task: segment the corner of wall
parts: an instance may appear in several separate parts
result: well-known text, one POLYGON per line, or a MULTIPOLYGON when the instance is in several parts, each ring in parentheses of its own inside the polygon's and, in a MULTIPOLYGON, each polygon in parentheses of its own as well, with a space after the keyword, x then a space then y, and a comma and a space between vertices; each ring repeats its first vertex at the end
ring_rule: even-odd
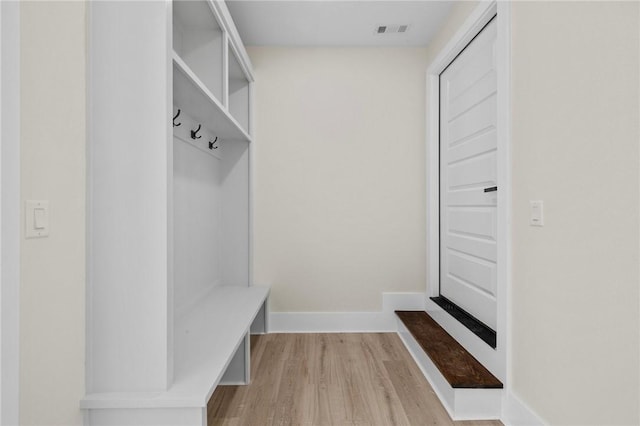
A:
POLYGON ((547 424, 544 420, 516 395, 511 391, 506 391, 503 403, 503 412, 501 420, 506 426, 542 426, 547 424))

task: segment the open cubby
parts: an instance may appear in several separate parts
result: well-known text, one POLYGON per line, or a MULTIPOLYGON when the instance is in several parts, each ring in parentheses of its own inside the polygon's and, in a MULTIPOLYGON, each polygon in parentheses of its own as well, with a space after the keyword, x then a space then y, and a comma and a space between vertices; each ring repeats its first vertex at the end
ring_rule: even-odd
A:
POLYGON ((215 135, 228 140, 236 140, 249 141, 250 137, 245 130, 241 128, 237 121, 233 119, 221 103, 201 81, 179 56, 173 55, 173 101, 175 106, 188 112, 194 120, 215 131, 215 135))
POLYGON ((249 249, 249 143, 240 141, 222 142, 216 156, 208 155, 188 138, 180 137, 174 130, 173 157, 173 234, 174 266, 174 310, 176 318, 180 317, 216 286, 249 286, 249 249))
POLYGON ((235 51, 232 46, 229 46, 229 70, 228 74, 229 78, 229 111, 231 115, 245 132, 250 133, 250 84, 249 80, 240 64, 235 51))
POLYGON ((173 2, 173 48, 176 53, 211 92, 217 99, 221 101, 224 88, 223 82, 224 68, 223 57, 225 37, 224 32, 215 17, 208 1, 198 0, 173 2))
POLYGON ((174 136, 173 151, 173 209, 174 219, 173 223, 174 275, 174 310, 176 318, 180 318, 192 306, 213 287, 221 284, 221 264, 220 259, 222 246, 221 235, 222 188, 221 175, 221 159, 205 154, 187 140, 174 136))

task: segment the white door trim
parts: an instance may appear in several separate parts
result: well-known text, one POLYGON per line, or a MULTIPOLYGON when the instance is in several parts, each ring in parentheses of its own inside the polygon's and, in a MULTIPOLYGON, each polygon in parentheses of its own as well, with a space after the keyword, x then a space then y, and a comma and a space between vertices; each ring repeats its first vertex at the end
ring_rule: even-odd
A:
POLYGON ((0 210, 0 371, 1 378, 0 395, 0 425, 19 425, 19 294, 20 272, 20 240, 21 236, 20 215, 20 55, 20 3, 16 1, 0 1, 0 94, 0 129, 0 185, 1 189, 0 210))
POLYGON ((509 291, 511 276, 511 233, 510 228, 511 206, 510 117, 510 66, 511 58, 510 49, 511 29, 510 2, 482 1, 431 63, 427 71, 427 246, 427 310, 434 315, 434 319, 506 385, 508 381, 507 370, 510 336, 509 319, 509 291), (497 98, 498 130, 497 152, 498 164, 497 176, 498 188, 498 222, 497 239, 498 243, 497 290, 497 348, 492 349, 428 298, 439 295, 439 95, 439 75, 462 50, 497 13, 497 69, 498 91, 497 98))

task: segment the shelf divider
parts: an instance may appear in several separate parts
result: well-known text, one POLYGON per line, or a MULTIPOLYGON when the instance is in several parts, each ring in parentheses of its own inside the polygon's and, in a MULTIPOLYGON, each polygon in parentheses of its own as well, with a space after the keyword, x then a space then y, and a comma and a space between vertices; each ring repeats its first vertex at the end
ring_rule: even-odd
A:
POLYGON ((226 140, 237 140, 251 142, 251 137, 221 103, 202 82, 174 50, 173 59, 174 104, 187 112, 195 119, 213 131, 217 135, 226 140))

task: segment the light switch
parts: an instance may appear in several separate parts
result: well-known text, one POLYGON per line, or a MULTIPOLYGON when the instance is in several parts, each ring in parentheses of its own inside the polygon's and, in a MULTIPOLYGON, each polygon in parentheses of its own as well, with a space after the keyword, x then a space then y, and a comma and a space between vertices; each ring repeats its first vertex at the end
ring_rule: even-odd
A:
POLYGON ((26 229, 26 238, 36 238, 47 237, 49 234, 49 201, 40 201, 28 200, 26 203, 25 213, 26 215, 25 219, 26 229))
POLYGON ((39 230, 47 229, 46 228, 46 218, 45 209, 40 207, 36 207, 34 210, 34 229, 39 230))
POLYGON ((535 201, 530 201, 530 226, 544 226, 543 205, 543 201, 537 200, 535 201))

